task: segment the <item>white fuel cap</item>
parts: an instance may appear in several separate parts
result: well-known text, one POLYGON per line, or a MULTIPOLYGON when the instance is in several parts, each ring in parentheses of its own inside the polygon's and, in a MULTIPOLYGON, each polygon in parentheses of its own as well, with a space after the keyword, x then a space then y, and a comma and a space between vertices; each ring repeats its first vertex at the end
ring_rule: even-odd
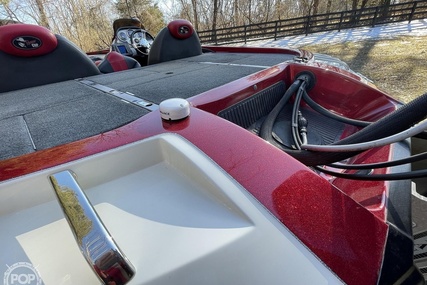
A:
POLYGON ((184 99, 180 98, 172 98, 162 101, 159 105, 159 109, 162 119, 167 120, 180 120, 185 118, 189 116, 190 114, 190 105, 188 101, 184 99))

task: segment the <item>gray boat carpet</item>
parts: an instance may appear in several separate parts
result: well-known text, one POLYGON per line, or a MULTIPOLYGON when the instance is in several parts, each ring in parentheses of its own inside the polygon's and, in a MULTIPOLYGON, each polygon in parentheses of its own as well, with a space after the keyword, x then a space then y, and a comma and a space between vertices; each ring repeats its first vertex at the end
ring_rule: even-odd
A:
MULTIPOLYGON (((126 124, 148 113, 149 110, 124 102, 118 98, 104 92, 94 89, 75 80, 71 80, 36 87, 0 93, 0 159, 6 159, 43 149, 52 147, 103 133, 126 124)), ((256 55, 241 53, 207 53, 199 56, 172 61, 125 71, 87 77, 87 79, 120 91, 132 93, 138 97, 158 104, 166 99, 175 97, 188 98, 238 79, 258 72, 269 66, 293 59, 293 55, 269 54, 256 55)))

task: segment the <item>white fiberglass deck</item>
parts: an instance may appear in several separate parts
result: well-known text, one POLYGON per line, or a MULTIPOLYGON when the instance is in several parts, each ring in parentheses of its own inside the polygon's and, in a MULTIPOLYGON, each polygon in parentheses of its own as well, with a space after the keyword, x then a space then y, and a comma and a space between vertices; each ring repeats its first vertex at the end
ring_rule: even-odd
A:
POLYGON ((234 180, 196 147, 178 135, 168 134, 158 136, 51 169, 0 183, 0 228, 9 230, 0 232, 1 245, 0 260, 9 265, 19 262, 28 262, 36 267, 45 285, 69 284, 100 284, 98 280, 81 254, 56 199, 47 176, 65 170, 72 170, 77 176, 77 180, 117 243, 136 269, 136 274, 129 284, 338 284, 342 283, 286 229, 276 220, 234 180))

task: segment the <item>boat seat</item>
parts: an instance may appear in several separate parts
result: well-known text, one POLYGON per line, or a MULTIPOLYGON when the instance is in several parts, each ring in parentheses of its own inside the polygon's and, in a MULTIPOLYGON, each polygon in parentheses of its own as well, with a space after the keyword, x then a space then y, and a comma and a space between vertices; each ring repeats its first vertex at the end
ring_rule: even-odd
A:
POLYGON ((126 70, 139 67, 141 66, 139 62, 133 58, 128 56, 125 56, 115 51, 110 51, 98 65, 98 69, 99 69, 101 73, 108 73, 126 70))
POLYGON ((190 57, 200 55, 202 54, 202 50, 199 38, 191 23, 189 21, 180 19, 182 20, 175 20, 169 23, 168 26, 162 29, 155 38, 151 46, 148 58, 148 63, 149 65, 167 61, 190 57))
POLYGON ((4 92, 31 87, 78 78, 100 74, 100 72, 97 67, 89 57, 74 44, 62 36, 54 34, 44 27, 30 24, 12 24, 0 27, 0 71, 0 92, 4 92))

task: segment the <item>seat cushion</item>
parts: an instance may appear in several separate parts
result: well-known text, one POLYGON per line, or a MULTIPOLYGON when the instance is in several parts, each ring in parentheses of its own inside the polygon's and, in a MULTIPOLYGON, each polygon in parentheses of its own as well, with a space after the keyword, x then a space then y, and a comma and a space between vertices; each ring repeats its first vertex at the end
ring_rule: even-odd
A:
POLYGON ((54 34, 47 29, 41 26, 26 24, 12 24, 4 26, 0 26, 0 50, 10 55, 22 57, 31 57, 44 55, 50 53, 57 47, 58 41, 54 34))
POLYGON ((175 20, 171 22, 157 34, 151 46, 148 58, 148 63, 149 65, 178 59, 201 55, 202 51, 200 41, 196 32, 190 22, 186 20, 175 20))
POLYGON ((117 52, 113 51, 110 51, 105 57, 98 65, 99 70, 103 73, 108 73, 120 71, 134 68, 139 67, 141 66, 138 61, 131 57, 125 56, 117 52))
POLYGON ((44 27, 27 24, 13 24, 0 27, 0 92, 4 92, 37 86, 57 82, 89 76, 100 74, 97 67, 88 56, 73 43, 59 35, 55 35, 44 27))

